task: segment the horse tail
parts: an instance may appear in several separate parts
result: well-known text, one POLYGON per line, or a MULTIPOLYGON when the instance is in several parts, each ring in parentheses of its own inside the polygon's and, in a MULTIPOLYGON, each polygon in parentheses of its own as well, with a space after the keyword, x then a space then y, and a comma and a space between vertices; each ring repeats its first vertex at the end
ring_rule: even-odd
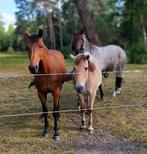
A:
POLYGON ((116 69, 115 67, 116 71, 116 77, 123 77, 124 75, 124 65, 126 62, 126 57, 127 59, 125 51, 121 48, 120 49, 120 53, 119 51, 118 59, 116 65, 116 69))
POLYGON ((71 79, 72 81, 73 71, 74 70, 72 70, 68 72, 65 76, 63 80, 63 83, 66 82, 70 81, 71 79))

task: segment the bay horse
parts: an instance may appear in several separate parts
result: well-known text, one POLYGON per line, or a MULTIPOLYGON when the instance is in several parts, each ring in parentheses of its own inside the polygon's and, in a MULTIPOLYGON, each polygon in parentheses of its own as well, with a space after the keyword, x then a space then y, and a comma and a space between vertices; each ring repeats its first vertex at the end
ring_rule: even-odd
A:
POLYGON ((85 35, 83 31, 74 34, 72 44, 72 48, 76 50, 78 52, 76 53, 83 52, 87 51, 97 59, 97 61, 99 64, 102 71, 103 73, 104 71, 104 76, 106 75, 105 72, 113 71, 115 74, 116 79, 115 84, 115 88, 113 94, 113 96, 120 94, 122 82, 122 80, 124 77, 124 66, 126 62, 126 54, 124 50, 120 47, 116 45, 109 45, 101 47, 95 45, 88 41, 88 40, 85 35))
POLYGON ((85 128, 86 126, 85 121, 85 112, 84 107, 85 105, 84 100, 87 100, 87 105, 89 113, 89 120, 88 124, 89 124, 88 130, 92 132, 93 132, 94 129, 93 126, 92 114, 93 106, 97 90, 102 81, 102 75, 101 70, 94 57, 87 52, 83 53, 80 53, 74 58, 74 62, 73 77, 75 88, 78 94, 79 102, 82 115, 82 127, 80 128, 85 128))
POLYGON ((40 29, 37 35, 32 35, 28 32, 25 32, 25 36, 27 40, 29 49, 28 54, 30 61, 29 69, 32 74, 37 74, 34 76, 34 80, 38 95, 39 98, 42 106, 43 115, 44 119, 44 129, 42 135, 45 137, 49 136, 48 135, 48 126, 49 128, 47 116, 48 116, 48 110, 46 105, 47 101, 47 93, 51 93, 53 97, 53 107, 54 127, 54 139, 57 140, 59 139, 58 124, 59 116, 60 118, 59 108, 60 92, 61 94, 62 84, 65 82, 66 78, 66 71, 67 73, 66 67, 64 62, 64 58, 60 51, 53 50, 49 50, 45 45, 42 38, 43 38, 43 30, 40 29))

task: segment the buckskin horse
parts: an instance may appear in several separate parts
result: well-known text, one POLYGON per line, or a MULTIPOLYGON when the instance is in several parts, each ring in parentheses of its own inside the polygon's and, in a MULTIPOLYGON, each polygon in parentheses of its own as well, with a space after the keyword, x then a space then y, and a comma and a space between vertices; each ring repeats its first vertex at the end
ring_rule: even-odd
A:
POLYGON ((124 74, 124 65, 126 62, 126 54, 124 50, 120 47, 116 45, 109 45, 101 47, 99 47, 89 42, 86 37, 82 30, 81 32, 77 33, 74 34, 72 44, 73 49, 74 49, 78 52, 83 52, 87 51, 88 52, 96 58, 98 63, 99 63, 100 67, 102 71, 102 72, 106 72, 113 71, 115 74, 116 79, 115 84, 115 88, 113 94, 113 96, 120 94, 121 88, 122 78, 123 80, 124 74))
POLYGON ((85 128, 86 126, 85 121, 85 111, 84 107, 85 105, 84 100, 87 100, 87 109, 89 112, 89 120, 88 124, 89 124, 88 130, 92 133, 94 129, 93 126, 92 114, 93 106, 97 90, 102 81, 102 75, 101 70, 94 57, 87 52, 84 53, 81 53, 77 55, 74 59, 73 79, 74 81, 76 92, 77 90, 80 106, 80 107, 82 115, 82 127, 80 128, 85 128))
POLYGON ((29 49, 28 54, 30 61, 29 69, 31 73, 35 74, 34 76, 34 80, 38 95, 39 98, 42 106, 43 115, 44 119, 44 129, 42 135, 45 137, 49 136, 48 135, 48 127, 49 129, 48 120, 48 110, 46 105, 47 101, 47 95, 48 93, 52 93, 53 99, 53 107, 54 127, 54 134, 53 136, 55 140, 59 140, 58 124, 59 116, 60 118, 59 107, 60 94, 61 92, 62 86, 66 79, 66 71, 67 73, 66 67, 64 62, 64 58, 60 51, 53 50, 49 50, 45 45, 42 39, 43 37, 43 31, 40 29, 37 35, 32 35, 28 32, 25 32, 25 36, 27 40, 29 49))

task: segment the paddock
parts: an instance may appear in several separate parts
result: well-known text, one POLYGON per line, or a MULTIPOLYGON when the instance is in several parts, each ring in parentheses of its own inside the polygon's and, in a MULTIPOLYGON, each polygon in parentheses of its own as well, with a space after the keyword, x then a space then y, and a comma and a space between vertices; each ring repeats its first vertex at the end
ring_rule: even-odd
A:
POLYGON ((60 130, 60 140, 55 145, 52 137, 53 131, 52 104, 52 97, 48 94, 48 104, 49 114, 48 118, 50 127, 49 133, 49 137, 45 139, 41 137, 42 123, 40 118, 41 110, 41 106, 35 88, 33 87, 29 90, 28 85, 33 77, 25 73, 18 74, 14 73, 10 74, 2 73, 0 75, 0 137, 0 151, 3 153, 41 153, 64 153, 105 153, 111 152, 113 153, 117 152, 126 153, 133 152, 146 153, 147 139, 147 71, 136 71, 130 66, 129 71, 125 73, 125 78, 121 95, 116 97, 112 97, 113 86, 114 84, 113 74, 111 72, 109 78, 103 79, 104 85, 105 101, 101 102, 98 93, 94 105, 93 121, 95 130, 94 134, 89 134, 87 130, 81 131, 80 128, 80 117, 79 112, 77 109, 77 96, 71 81, 64 84, 61 95, 61 107, 60 130))

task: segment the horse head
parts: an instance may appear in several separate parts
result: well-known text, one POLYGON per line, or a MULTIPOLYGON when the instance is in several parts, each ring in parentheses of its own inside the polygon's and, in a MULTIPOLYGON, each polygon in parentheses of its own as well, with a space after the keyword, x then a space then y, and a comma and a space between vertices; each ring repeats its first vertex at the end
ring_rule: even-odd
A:
POLYGON ((89 53, 87 52, 83 53, 81 53, 77 55, 74 59, 74 69, 73 78, 75 86, 75 90, 76 89, 78 93, 83 93, 85 89, 86 83, 88 79, 89 75, 89 72, 91 72, 95 71, 96 67, 94 63, 91 59, 91 57, 89 53))
POLYGON ((75 33, 73 35, 72 46, 72 50, 75 50, 76 52, 77 55, 78 53, 83 51, 84 39, 84 35, 85 37, 83 30, 81 32, 75 33))
POLYGON ((32 35, 28 32, 25 32, 25 36, 28 42, 28 46, 29 50, 28 49, 28 54, 30 61, 29 69, 31 73, 35 74, 39 72, 39 64, 42 59, 43 51, 45 47, 45 46, 42 39, 43 37, 43 30, 39 29, 39 30, 38 34, 32 35))

